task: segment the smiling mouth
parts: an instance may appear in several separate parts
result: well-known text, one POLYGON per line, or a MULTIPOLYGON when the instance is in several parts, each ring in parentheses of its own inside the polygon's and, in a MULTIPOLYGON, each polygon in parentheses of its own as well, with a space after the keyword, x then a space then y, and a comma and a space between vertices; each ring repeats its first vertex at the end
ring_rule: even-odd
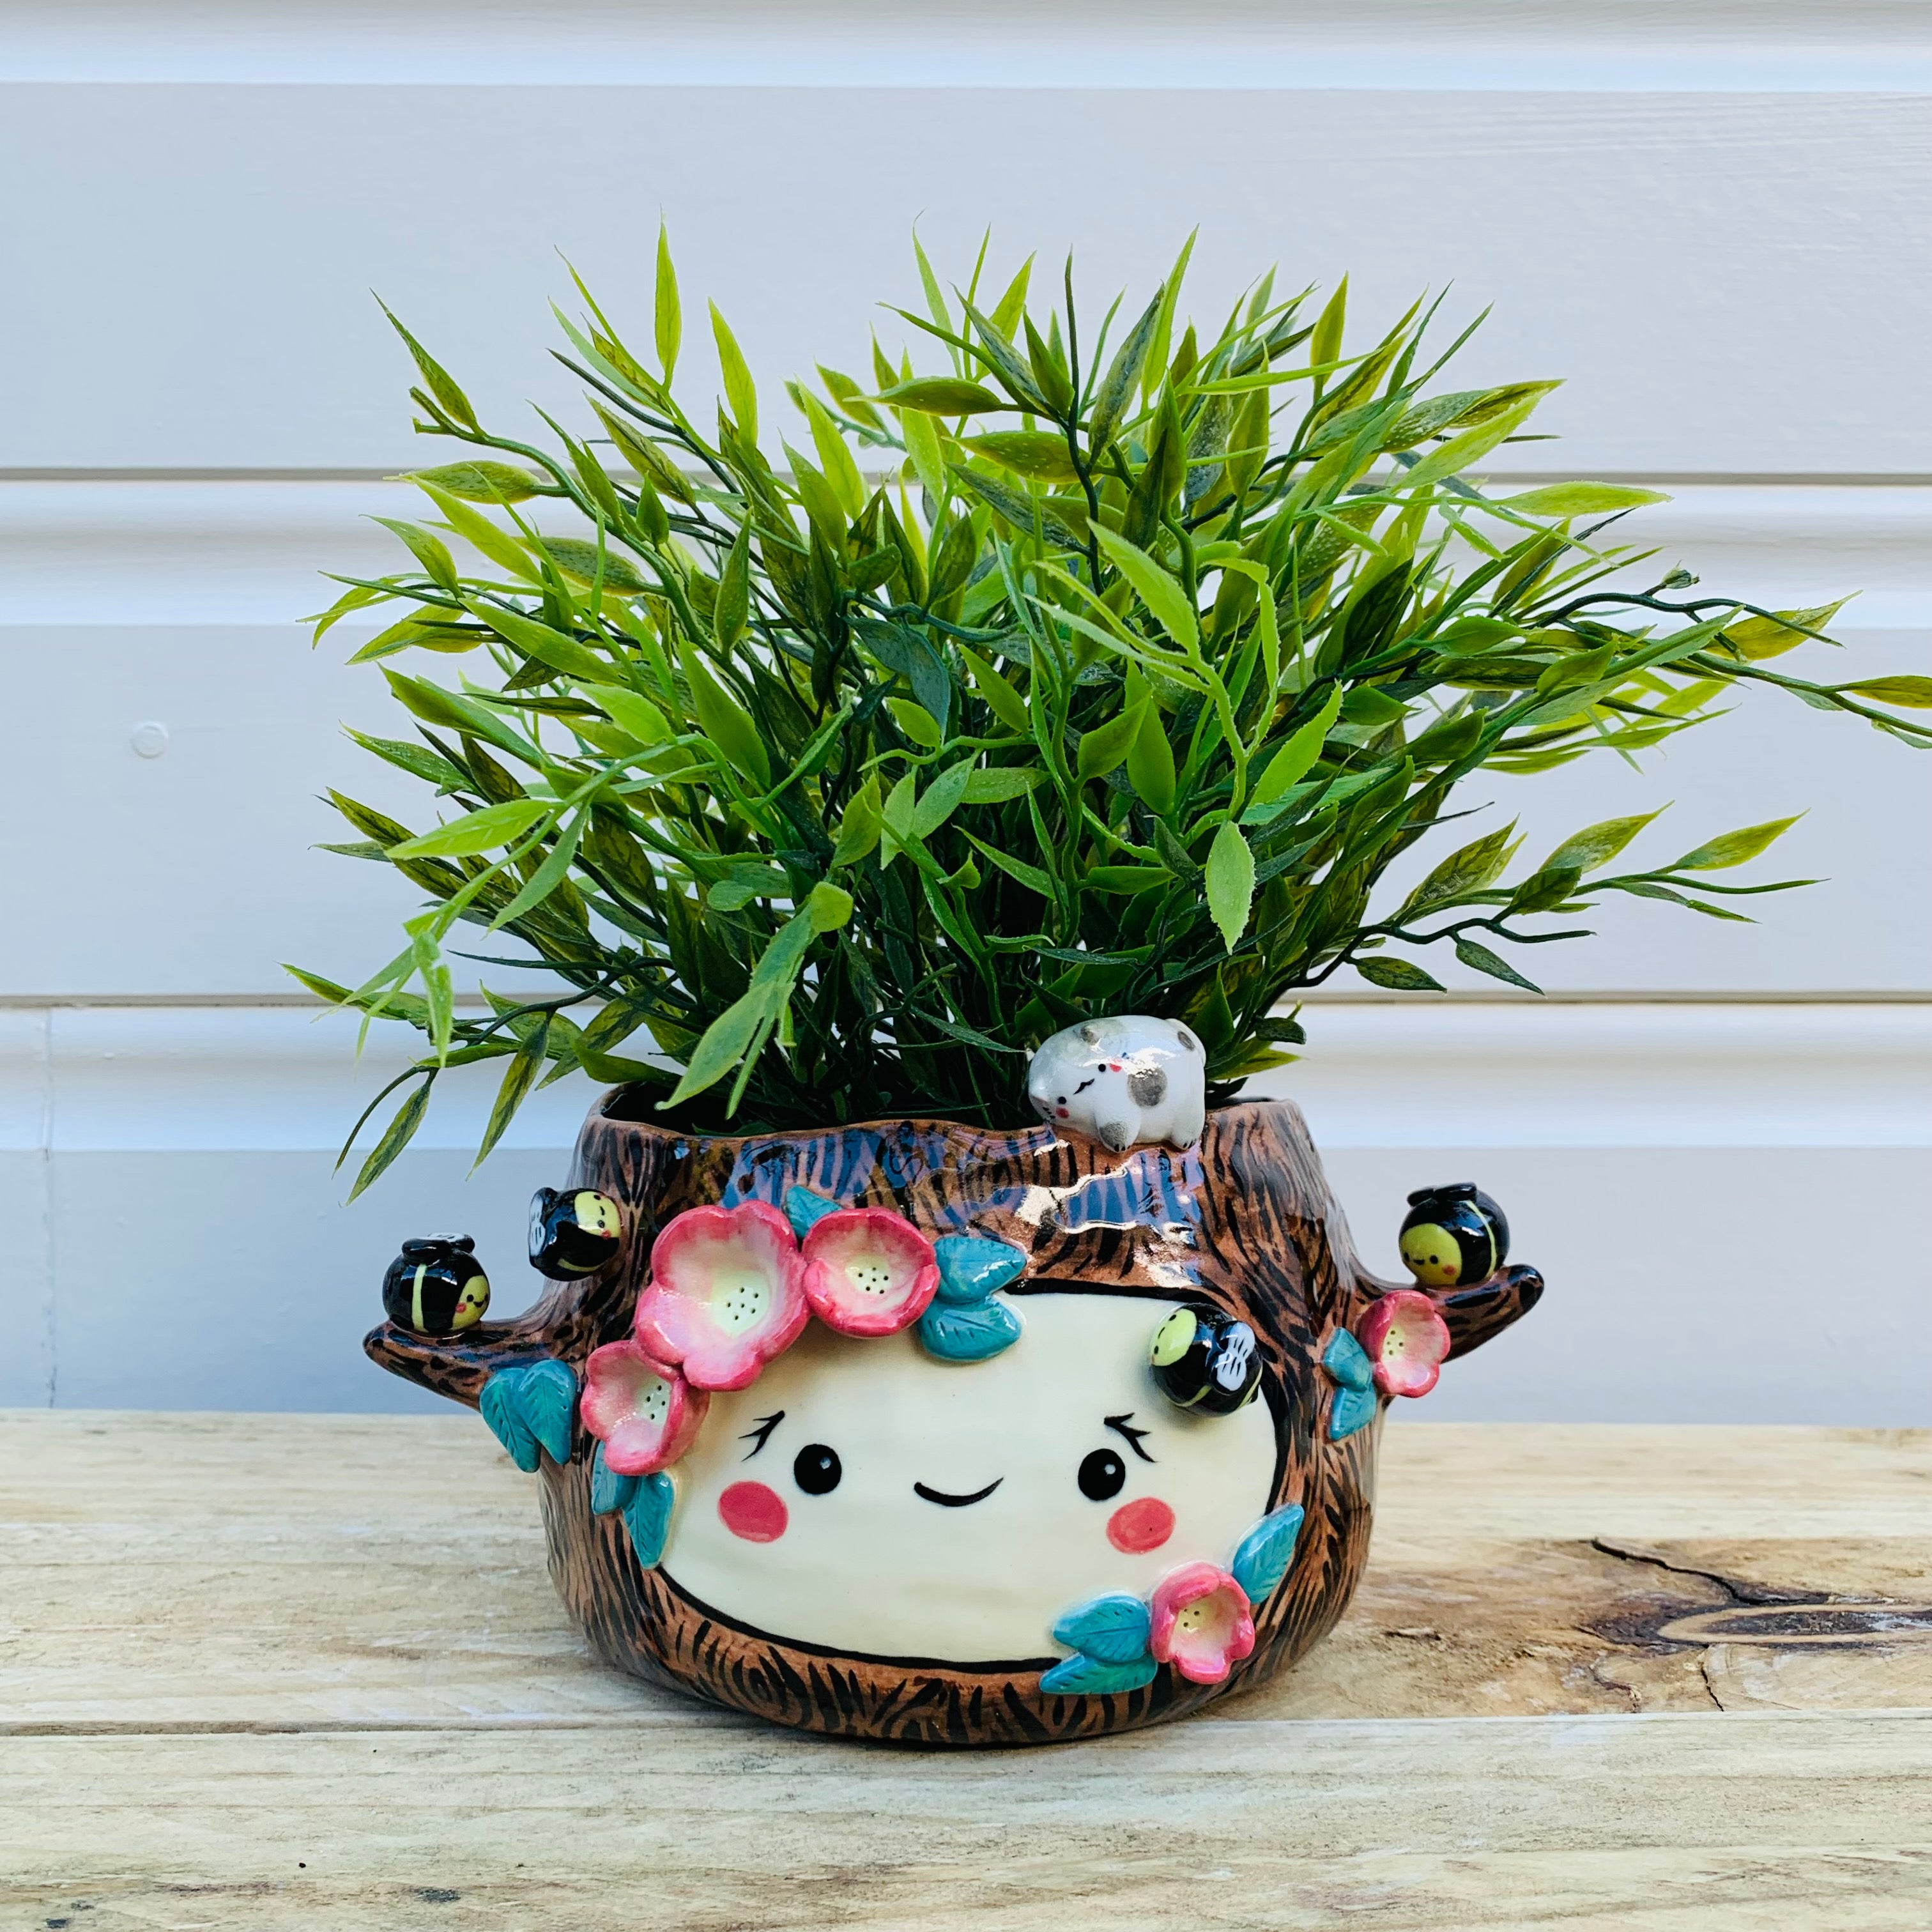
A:
POLYGON ((914 1484, 914 1492, 922 1498, 943 1507, 958 1508, 971 1505, 985 1499, 1000 1486, 1004 1478, 999 1478, 977 1491, 967 1494, 954 1494, 938 1491, 919 1482, 914 1484))

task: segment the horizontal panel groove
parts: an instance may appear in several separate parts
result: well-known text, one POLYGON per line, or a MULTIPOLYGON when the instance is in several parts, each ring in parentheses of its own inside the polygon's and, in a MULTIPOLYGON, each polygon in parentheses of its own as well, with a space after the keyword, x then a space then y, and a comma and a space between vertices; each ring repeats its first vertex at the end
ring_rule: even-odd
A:
MULTIPOLYGON (((0 480, 0 626, 284 623, 327 602, 334 592, 322 570, 370 577, 398 567, 404 553, 370 514, 412 514, 421 499, 413 488, 373 476, 346 478, 303 476, 0 480)), ((1671 485, 1672 500, 1624 520, 1618 535, 1698 571, 1710 590, 1784 608, 1858 592, 1841 621, 1847 630, 1932 626, 1932 484, 1868 481, 1671 485)))
MULTIPOLYGON (((1420 1008, 1594 1006, 1648 1007, 1910 1006, 1932 1005, 1932 988, 1743 990, 1715 988, 1562 989, 1535 994, 1512 988, 1456 988, 1440 992, 1388 991, 1364 987, 1344 991, 1320 986, 1297 993, 1280 1010, 1296 1006, 1420 1008)), ((90 1010, 205 1012, 300 1010, 328 1011, 328 1004, 307 993, 46 994, 0 994, 0 1010, 26 1012, 90 1010)), ((484 1010, 488 1004, 480 994, 458 992, 453 1002, 458 1009, 484 1010)))
MULTIPOLYGON (((0 484, 168 483, 386 483, 394 478, 395 470, 382 466, 290 467, 260 466, 0 466, 0 484)), ((1932 474, 1906 471, 1869 472, 1817 471, 1762 472, 1616 470, 1595 466, 1591 480, 1660 488, 1932 488, 1932 474)), ((1547 469, 1486 469, 1485 480, 1497 484, 1528 484, 1547 482, 1556 472, 1547 469)), ((861 452, 862 468, 868 452, 861 452)))
MULTIPOLYGON (((1556 1005, 1541 1010, 1466 1003, 1403 1008, 1363 1002, 1310 1008, 1300 1059, 1250 1084, 1250 1095, 1284 1094, 1303 1105, 1322 1143, 1336 1147, 1932 1147, 1932 1004, 1556 1005)), ((95 1008, 0 1014, 0 1151, 74 1154, 234 1150, 334 1153, 364 1106, 421 1050, 419 1036, 394 1022, 378 1024, 358 1061, 353 1019, 281 1009, 95 1008)), ((488 1065, 452 1069, 442 1076, 419 1147, 474 1148, 501 1072, 488 1065)), ((534 1095, 512 1126, 509 1144, 526 1148, 566 1148, 596 1090, 580 1073, 534 1095)))
POLYGON ((1483 0, 1448 9, 1426 0, 1385 0, 1368 10, 1334 0, 1216 0, 1123 8, 1101 0, 986 0, 971 9, 870 6, 859 0, 734 0, 731 4, 680 0, 640 10, 579 0, 533 11, 506 0, 417 0, 386 9, 328 8, 310 0, 266 10, 239 0, 177 0, 160 9, 115 0, 43 0, 13 8, 1 75, 20 80, 322 84, 594 85, 1058 88, 1073 74, 1084 89, 1412 88, 1439 91, 1899 91, 1924 83, 1928 61, 1912 8, 1884 0, 1809 0, 1773 8, 1712 0, 1672 7, 1618 5, 1614 0, 1483 0))

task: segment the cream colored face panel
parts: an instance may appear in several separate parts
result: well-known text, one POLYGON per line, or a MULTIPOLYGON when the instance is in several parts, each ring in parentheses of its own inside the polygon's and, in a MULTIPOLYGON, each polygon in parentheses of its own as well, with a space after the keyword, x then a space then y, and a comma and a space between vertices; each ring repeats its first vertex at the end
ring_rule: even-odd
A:
POLYGON ((816 1323, 748 1390, 715 1396, 697 1444, 674 1473, 680 1498, 662 1569, 682 1588, 736 1623, 845 1653, 984 1663, 1057 1655, 1049 1628, 1065 1611, 1106 1591, 1147 1594, 1168 1570, 1192 1559, 1226 1565, 1242 1535, 1265 1512, 1276 1456, 1272 1414, 1262 1400, 1227 1418, 1196 1418, 1172 1408, 1153 1386, 1145 1366, 1150 1338, 1172 1303, 1115 1294, 1045 1294, 1016 1298, 1026 1328, 1018 1342, 988 1362, 950 1365, 927 1356, 910 1332, 874 1341, 842 1337, 816 1323), (783 1503, 784 1528, 771 1541, 751 1540, 728 1528, 719 1501, 734 1484, 762 1484, 783 1503), (1173 1532, 1158 1548, 1124 1552, 1109 1539, 1108 1524, 1124 1506, 1150 1498, 1172 1509, 1173 1532), (1118 1493, 1094 1501, 1079 1486, 1082 1462, 1097 1450, 1116 1452, 1126 1473, 1118 1493), (812 1495, 794 1477, 800 1451, 816 1445, 835 1451, 842 1472, 835 1489, 812 1495), (1144 1435, 1145 1462, 1105 1419, 1125 1414, 1144 1435), (998 1484, 982 1501, 952 1507, 921 1497, 914 1485, 958 1498, 998 1484), (760 1448, 760 1423, 783 1411, 760 1448))

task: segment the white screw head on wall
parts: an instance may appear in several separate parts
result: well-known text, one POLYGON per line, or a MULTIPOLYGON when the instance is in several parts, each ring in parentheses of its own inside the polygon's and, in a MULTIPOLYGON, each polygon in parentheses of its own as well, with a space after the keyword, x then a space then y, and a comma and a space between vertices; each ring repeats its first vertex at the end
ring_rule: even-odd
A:
POLYGON ((152 759, 160 758, 168 748, 170 736, 166 726, 158 722, 146 722, 136 725, 130 734, 130 744, 136 754, 144 758, 152 759))

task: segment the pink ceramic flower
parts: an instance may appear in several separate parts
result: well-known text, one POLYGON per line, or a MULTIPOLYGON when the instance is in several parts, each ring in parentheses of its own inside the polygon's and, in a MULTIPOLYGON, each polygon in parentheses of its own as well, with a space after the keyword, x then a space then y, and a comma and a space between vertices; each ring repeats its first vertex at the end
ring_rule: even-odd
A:
POLYGON ((1232 1575, 1205 1562, 1196 1562, 1170 1571, 1152 1593, 1148 1649, 1156 1660, 1172 1664, 1184 1678, 1199 1684, 1216 1684, 1226 1678, 1233 1664, 1251 1654, 1256 1642, 1250 1600, 1232 1575))
POLYGON ((1358 1338, 1372 1364, 1375 1385, 1383 1394, 1416 1397, 1426 1394, 1435 1387, 1451 1342, 1448 1328, 1430 1297, 1412 1288, 1389 1292, 1374 1301, 1358 1327, 1358 1338))
POLYGON ((752 1201, 733 1208, 707 1205, 676 1216, 658 1234, 651 1253, 651 1283, 639 1300, 636 1336, 648 1354, 681 1366, 686 1378, 698 1389, 726 1390, 746 1388, 772 1359, 796 1341, 809 1316, 801 1281, 804 1267, 786 1216, 768 1204, 752 1201))
POLYGON ((933 1299, 940 1276, 931 1240, 904 1217, 881 1208, 855 1208, 826 1214, 810 1228, 803 1241, 804 1292, 813 1314, 837 1331, 856 1336, 879 1337, 896 1333, 918 1319, 933 1299))
POLYGON ((587 1359, 580 1412, 587 1430, 604 1444, 604 1462, 614 1473, 631 1477, 652 1474, 678 1460, 691 1445, 708 1407, 709 1394, 689 1388, 678 1370, 653 1359, 633 1340, 599 1346, 587 1359))

